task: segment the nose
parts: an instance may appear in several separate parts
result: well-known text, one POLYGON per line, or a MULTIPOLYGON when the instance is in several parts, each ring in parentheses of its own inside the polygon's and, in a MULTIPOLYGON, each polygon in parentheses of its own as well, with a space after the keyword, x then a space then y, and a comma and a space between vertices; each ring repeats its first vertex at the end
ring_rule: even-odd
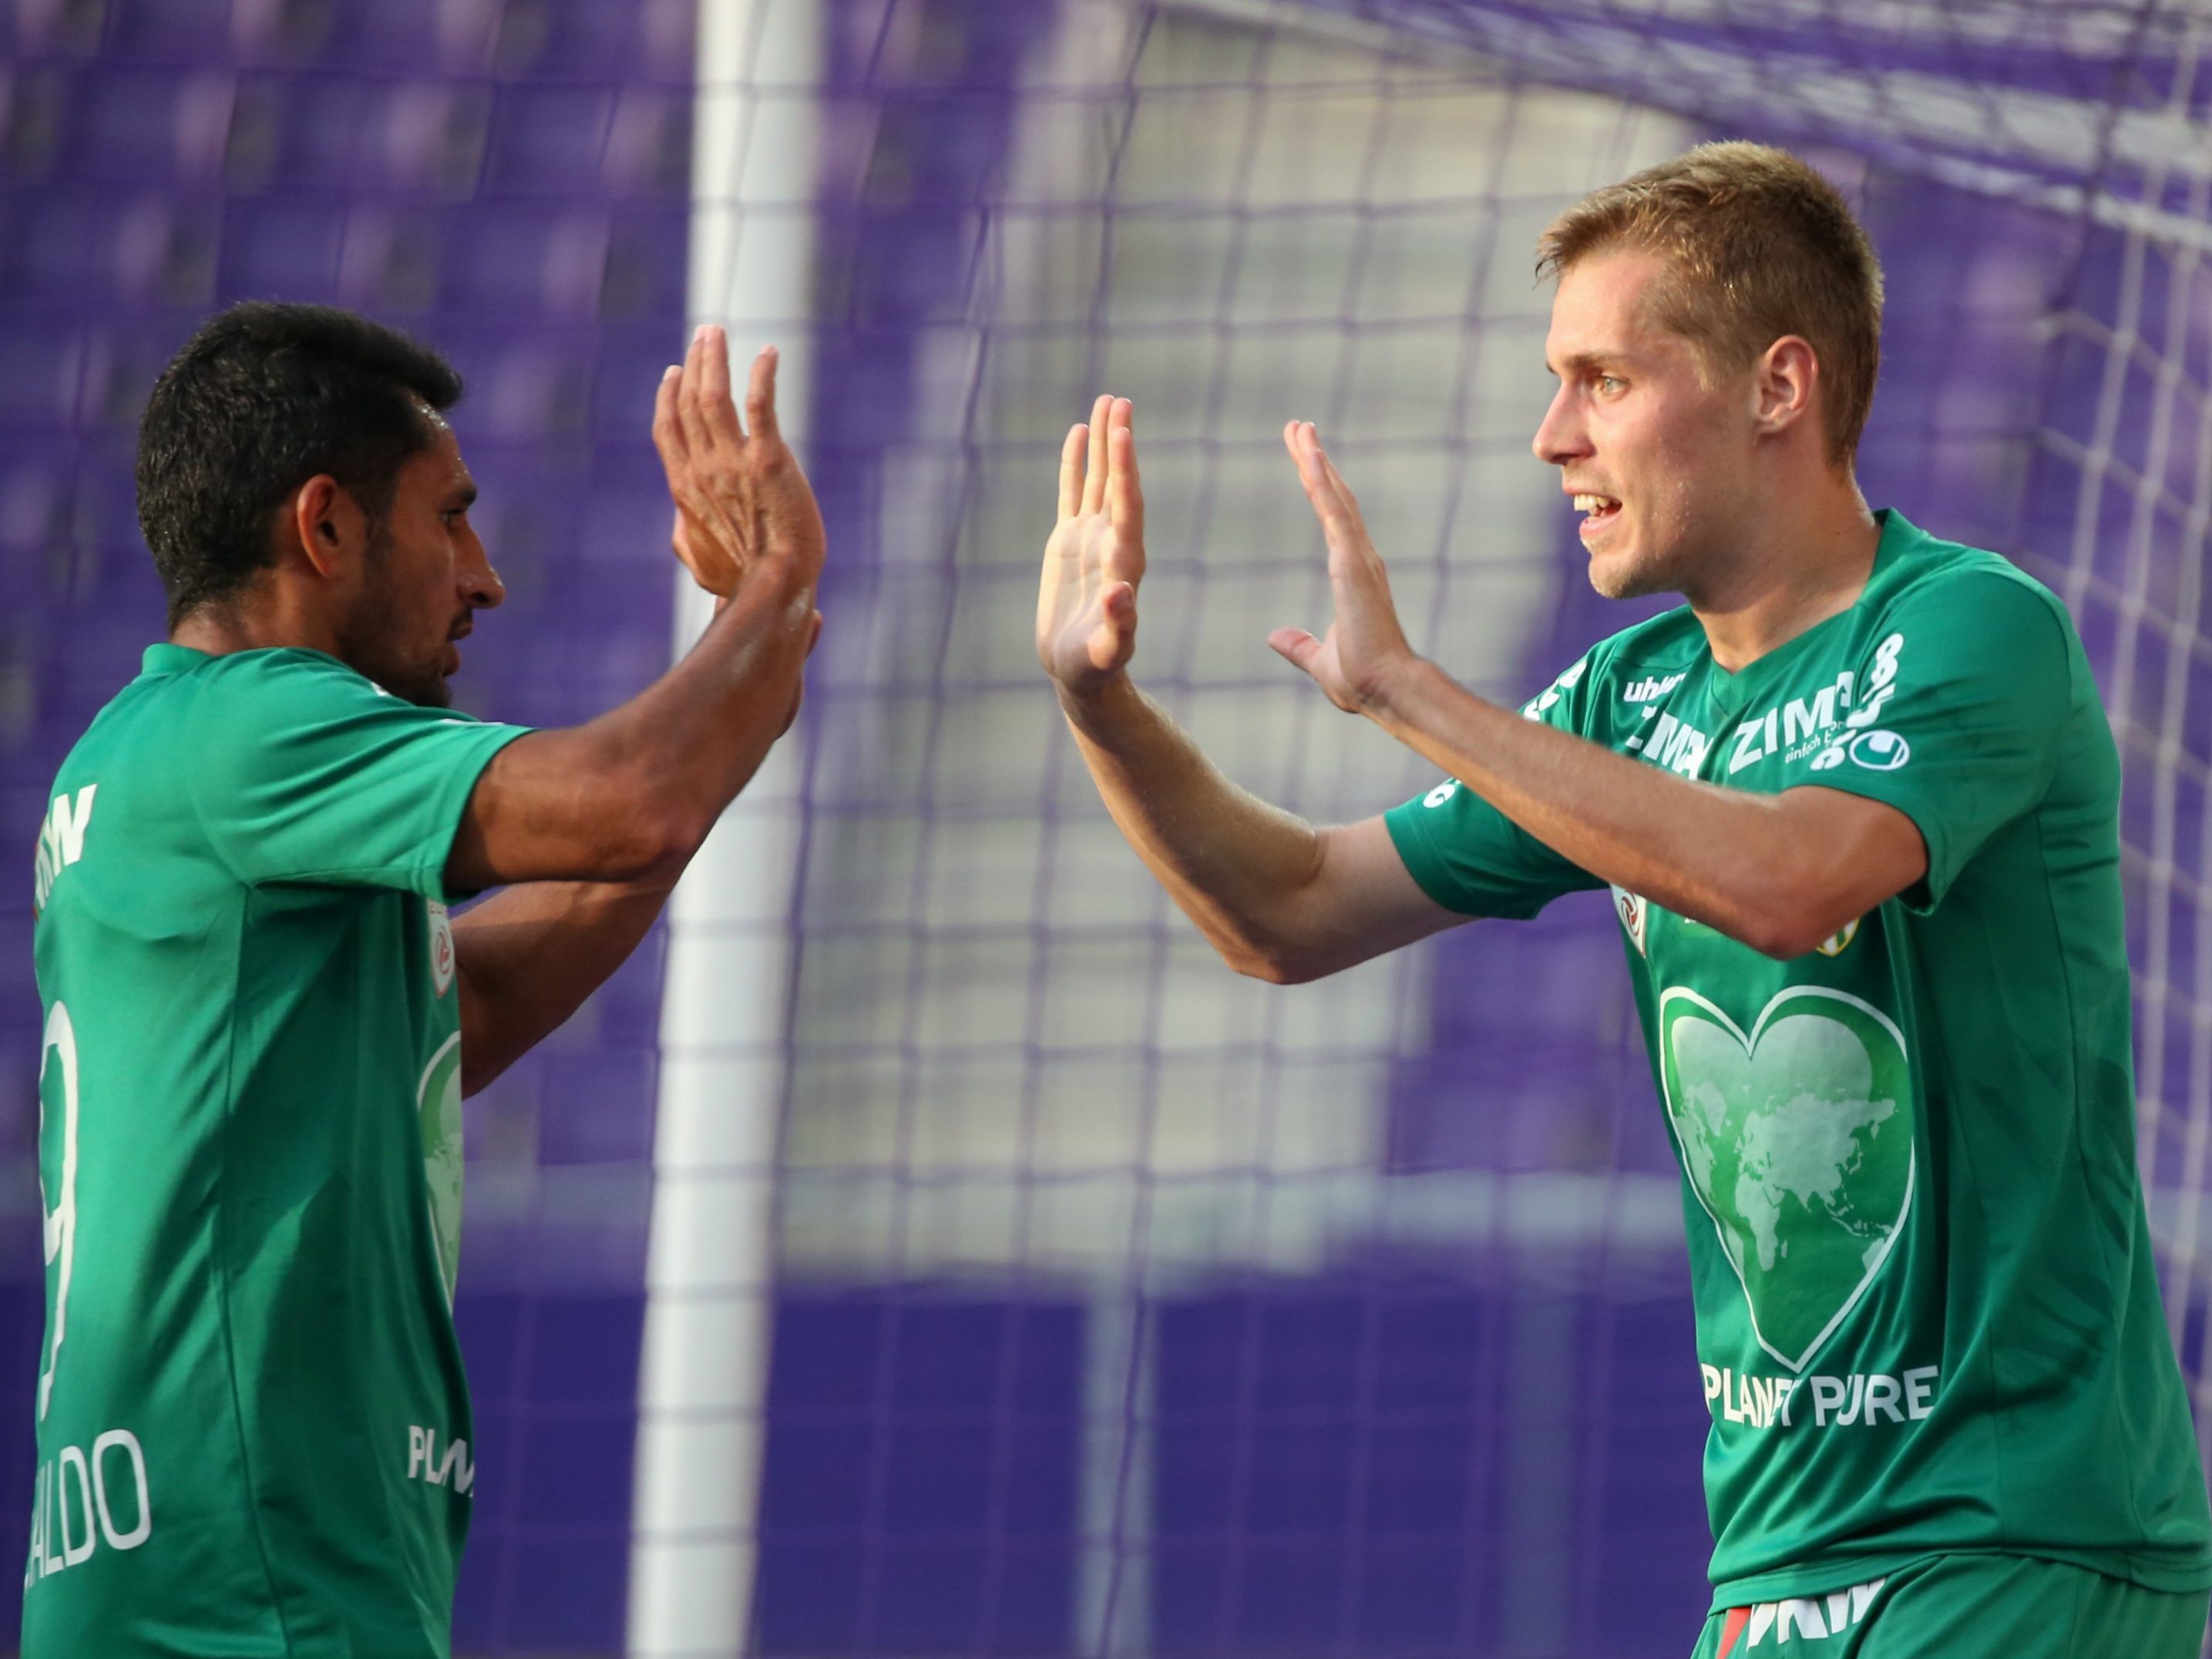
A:
POLYGON ((1550 465, 1561 465, 1590 454, 1590 447, 1573 398, 1574 386, 1565 381, 1559 387, 1532 441, 1532 449, 1538 459, 1550 465))
POLYGON ((495 608, 502 603, 506 593, 504 585, 492 565, 479 538, 471 526, 467 532, 464 553, 459 570, 461 599, 471 609, 495 608))

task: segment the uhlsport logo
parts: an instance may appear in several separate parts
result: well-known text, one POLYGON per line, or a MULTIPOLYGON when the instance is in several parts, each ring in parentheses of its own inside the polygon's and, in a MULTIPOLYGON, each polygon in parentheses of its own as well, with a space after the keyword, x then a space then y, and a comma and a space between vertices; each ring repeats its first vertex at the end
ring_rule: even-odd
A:
POLYGON ((1801 1372, 1863 1294, 1887 1260, 1909 1210, 1915 1173, 1908 1062, 1901 1034, 1889 1018, 1861 1000, 1826 988, 1796 986, 1777 994, 1747 1032, 1698 993, 1678 987, 1664 992, 1659 1007, 1662 1088, 1686 1174, 1743 1288, 1753 1333, 1763 1349, 1791 1372, 1801 1372))
POLYGON ((1869 770, 1887 771, 1901 769, 1908 762, 1911 753, 1909 743, 1900 734, 1887 730, 1873 730, 1861 733, 1851 740, 1847 751, 1849 757, 1855 764, 1869 770))

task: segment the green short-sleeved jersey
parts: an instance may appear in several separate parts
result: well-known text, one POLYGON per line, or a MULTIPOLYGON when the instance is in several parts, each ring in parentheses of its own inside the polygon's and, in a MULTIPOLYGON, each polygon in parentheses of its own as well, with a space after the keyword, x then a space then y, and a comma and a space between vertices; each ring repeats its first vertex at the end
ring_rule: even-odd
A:
MULTIPOLYGON (((2045 1556, 2165 1591, 2212 1584, 2212 1522, 2181 1377, 2159 1300, 2135 1151, 2130 994, 2118 870, 2117 752, 2075 629, 2056 598, 1995 555, 1936 541, 1888 513, 1869 580, 1857 603, 1734 674, 1716 665, 1695 617, 1680 609, 1613 637, 1567 671, 1525 714, 1690 778, 1762 793, 1818 785, 1887 802, 1917 824, 1930 855, 1927 878, 1795 961, 1776 961, 1626 891, 1614 894, 1636 993, 1684 1182, 1703 1390, 1713 1418, 1705 1463, 1717 1607, 1848 1586, 1931 1552, 1996 1551, 2045 1556)), ((1525 917, 1561 892, 1601 884, 1450 781, 1388 815, 1407 869, 1439 902, 1469 914, 1525 917)))
POLYGON ((404 703, 320 653, 263 649, 217 657, 160 644, 63 763, 37 848, 34 953, 46 1022, 40 1086, 48 1311, 37 1395, 39 1465, 22 1627, 26 1656, 443 1656, 474 1474, 466 1387, 449 1315, 459 1212, 459 996, 442 876, 452 838, 482 767, 522 730, 404 703))

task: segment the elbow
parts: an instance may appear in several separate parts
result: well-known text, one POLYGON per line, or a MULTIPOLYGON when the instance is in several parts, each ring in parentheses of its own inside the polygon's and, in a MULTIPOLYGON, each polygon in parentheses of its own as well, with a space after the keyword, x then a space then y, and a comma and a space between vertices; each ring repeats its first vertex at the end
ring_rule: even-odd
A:
POLYGON ((706 841, 716 817, 688 802, 658 799, 644 791, 629 797, 635 804, 609 827, 605 853, 600 863, 605 879, 654 882, 672 885, 706 841))
POLYGON ((1759 952, 1778 961, 1793 961, 1823 947, 1849 927, 1860 914, 1848 896, 1830 891, 1832 884, 1808 880, 1802 884, 1788 884, 1764 896, 1737 937, 1759 952))
POLYGON ((1229 940, 1215 939, 1216 950, 1229 967, 1242 976, 1278 986, 1303 985, 1327 976, 1334 968, 1313 953, 1295 949, 1287 941, 1229 940))
POLYGON ((1272 985, 1286 986, 1304 983, 1318 975, 1302 969, 1301 965, 1281 957, 1260 952, 1223 950, 1221 955, 1229 966, 1240 975, 1272 985))
POLYGON ((1788 962, 1812 951, 1827 934, 1814 933, 1796 918, 1760 916, 1750 923, 1739 936, 1741 942, 1773 960, 1788 962))

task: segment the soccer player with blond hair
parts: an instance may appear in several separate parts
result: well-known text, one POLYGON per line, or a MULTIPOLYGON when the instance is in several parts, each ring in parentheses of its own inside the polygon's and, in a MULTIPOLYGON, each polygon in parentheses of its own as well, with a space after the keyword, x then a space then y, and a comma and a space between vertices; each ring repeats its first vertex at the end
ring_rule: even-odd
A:
POLYGON ((2055 596, 1996 555, 1944 541, 1863 501, 1852 467, 1878 372, 1881 276, 1874 249, 1832 185, 1782 150, 1710 144, 1582 199, 1545 232, 1539 270, 1557 281, 1546 360, 1559 384, 1533 443, 1579 512, 1590 581, 1608 598, 1677 592, 1686 604, 1598 643, 1517 712, 1478 698, 1410 648, 1355 498, 1307 422, 1284 434, 1327 541, 1334 618, 1323 635, 1277 629, 1273 648, 1447 775, 1420 798, 1360 823, 1316 830, 1231 784, 1131 679, 1146 544, 1131 404, 1103 397, 1062 451, 1059 519, 1044 557, 1036 643, 1109 811, 1145 862, 1233 968, 1279 983, 1323 976, 1474 917, 1527 918, 1566 891, 1609 886, 1684 1187, 1704 1399, 1713 1598, 1698 1659, 1794 1643, 1807 1659, 2198 1654, 2212 1581, 2212 1524, 2183 1380, 2160 1308, 2135 1148, 2130 994, 2118 870, 2119 758, 2074 625, 2055 596))

